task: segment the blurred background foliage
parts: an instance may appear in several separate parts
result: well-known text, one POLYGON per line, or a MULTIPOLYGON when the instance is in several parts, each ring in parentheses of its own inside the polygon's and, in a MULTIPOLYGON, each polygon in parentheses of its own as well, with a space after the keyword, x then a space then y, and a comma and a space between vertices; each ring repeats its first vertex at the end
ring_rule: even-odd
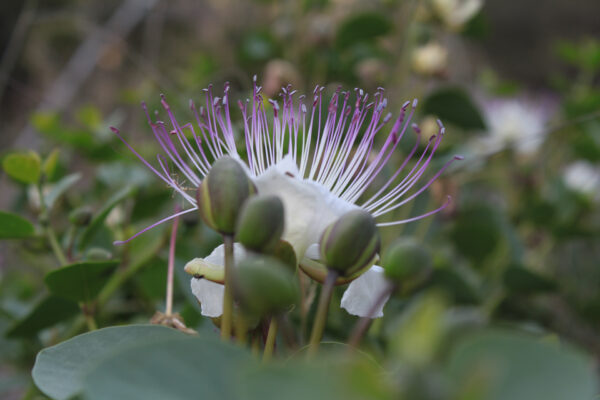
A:
MULTIPOLYGON (((515 3, 498 0, 388 0, 365 2, 349 0, 253 1, 130 0, 91 2, 80 0, 25 0, 0 3, 0 188, 0 398, 44 398, 31 382, 30 372, 37 351, 87 330, 83 314, 92 313, 99 327, 146 322, 164 305, 168 227, 165 223, 122 247, 111 245, 170 213, 180 201, 133 156, 108 128, 117 125, 139 152, 152 160, 157 148, 138 103, 145 100, 151 110, 157 109, 163 92, 181 120, 192 118, 187 101, 203 102, 203 87, 231 82, 233 99, 245 99, 250 94, 253 74, 257 74, 267 96, 275 97, 287 82, 305 94, 321 83, 331 92, 338 86, 372 91, 385 86, 392 112, 412 98, 420 99, 417 120, 426 136, 437 132, 436 117, 445 123, 447 136, 436 158, 439 165, 457 153, 465 156, 425 194, 398 214, 414 216, 453 196, 453 205, 434 218, 382 231, 385 244, 400 236, 411 236, 426 244, 435 258, 431 279, 417 291, 395 296, 386 307, 385 317, 374 322, 363 345, 369 356, 343 367, 333 356, 329 361, 341 371, 328 381, 301 364, 288 372, 306 378, 307 385, 296 387, 284 373, 257 366, 255 378, 244 381, 251 399, 282 386, 303 397, 326 393, 337 379, 355 382, 350 391, 375 398, 438 399, 591 399, 596 392, 594 372, 600 352, 600 29, 600 4, 593 0, 523 0, 515 3), (55 259, 52 249, 63 248, 66 260, 55 259)), ((177 284, 175 307, 188 326, 214 337, 213 323, 202 318, 182 266, 190 259, 208 254, 221 239, 192 216, 184 218, 177 241, 177 284)), ((211 380, 220 369, 246 363, 232 349, 182 351, 177 338, 168 344, 182 357, 222 357, 220 367, 206 372, 211 380)), ((92 399, 120 373, 118 359, 96 366, 85 392, 92 399)), ((355 319, 333 306, 326 330, 326 340, 345 342, 355 319)), ((153 365, 142 347, 123 352, 143 365, 153 365)), ((178 372, 175 357, 164 361, 178 372)), ((408 152, 412 146, 410 139, 401 145, 408 152)))

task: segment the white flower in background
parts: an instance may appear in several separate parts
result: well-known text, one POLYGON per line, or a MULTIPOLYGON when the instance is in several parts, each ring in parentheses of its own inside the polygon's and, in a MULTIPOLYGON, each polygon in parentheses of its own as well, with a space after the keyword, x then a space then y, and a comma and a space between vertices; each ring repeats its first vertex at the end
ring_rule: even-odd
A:
POLYGON ((448 60, 448 50, 443 46, 437 42, 430 42, 425 45, 418 47, 413 50, 412 59, 412 67, 417 73, 425 75, 432 75, 441 73, 446 69, 448 60))
POLYGON ((480 153, 492 154, 508 147, 513 147, 520 155, 530 155, 535 154, 544 141, 547 133, 547 124, 550 112, 541 105, 523 100, 516 99, 508 100, 495 100, 487 103, 484 107, 485 117, 488 129, 487 136, 477 140, 473 145, 475 152, 480 153))
MULTIPOLYGON (((425 191, 458 156, 451 159, 426 182, 418 186, 444 136, 444 129, 439 123, 438 134, 428 140, 421 154, 415 157, 420 147, 419 139, 399 167, 391 166, 389 162, 408 128, 417 103, 406 102, 395 120, 386 111, 387 101, 381 88, 371 97, 358 88, 352 92, 335 91, 323 112, 323 87, 317 86, 311 96, 296 96, 289 85, 280 95, 283 105, 272 99, 268 100, 272 109, 268 116, 266 103, 255 80, 251 101, 238 102, 243 119, 243 142, 237 142, 229 110, 229 85, 225 86, 224 97, 214 97, 211 88, 207 89, 205 106, 198 108, 190 104, 197 123, 179 124, 163 97, 162 104, 168 115, 168 124, 160 120, 153 122, 147 112, 148 121, 164 153, 157 156, 159 168, 155 168, 143 158, 113 129, 136 156, 162 180, 171 187, 190 204, 190 208, 164 219, 137 233, 130 240, 147 230, 176 216, 197 210, 194 192, 210 169, 213 161, 227 154, 244 166, 261 195, 276 195, 282 200, 284 207, 284 239, 292 245, 299 260, 310 257, 325 228, 351 209, 362 208, 378 219, 406 204, 425 191), (379 174, 385 166, 395 171, 391 177, 383 179, 379 174), (379 151, 375 147, 376 134, 385 139, 379 151), (381 129, 392 120, 390 132, 385 135, 381 129), (368 189, 375 193, 370 197, 363 196, 368 189), (180 184, 181 180, 187 181, 185 188, 180 184), (237 150, 240 143, 244 150, 237 150)), ((382 269, 375 266, 351 282, 341 306, 351 313, 363 316, 372 304, 373 293, 379 293, 385 288, 382 269)), ((198 282, 206 279, 192 278, 192 290, 202 305, 202 314, 213 317, 220 315, 223 298, 222 286, 218 283, 198 282)), ((208 257, 190 261, 223 270, 223 248, 222 244, 208 257)), ((418 220, 438 212, 449 204, 449 199, 443 205, 422 215, 402 220, 379 222, 379 227, 396 225, 418 220)), ((239 259, 243 257, 238 244, 236 252, 239 259)), ((413 125, 420 140, 419 129, 413 125)))
POLYGON ((573 191, 580 193, 587 196, 591 196, 596 199, 600 199, 600 168, 589 162, 585 161, 576 161, 566 167, 563 173, 563 180, 566 186, 573 191))
POLYGON ((467 21, 468 22, 483 6, 483 0, 432 0, 432 5, 435 12, 448 28, 456 31, 461 29, 467 21))

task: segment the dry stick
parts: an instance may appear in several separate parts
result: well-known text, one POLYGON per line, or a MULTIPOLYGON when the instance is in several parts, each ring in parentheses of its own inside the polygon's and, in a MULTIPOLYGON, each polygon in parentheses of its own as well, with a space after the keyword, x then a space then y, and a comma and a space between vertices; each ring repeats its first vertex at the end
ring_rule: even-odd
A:
MULTIPOLYGON (((108 44, 129 34, 154 6, 158 0, 125 0, 111 16, 102 28, 94 30, 77 49, 71 57, 60 74, 45 93, 41 102, 37 107, 35 111, 62 111, 69 105, 96 67, 108 44)), ((13 145, 25 144, 35 138, 32 125, 28 124, 17 136, 17 140, 13 145)))
MULTIPOLYGON (((166 304, 165 315, 168 317, 172 315, 173 297, 173 280, 174 274, 175 254, 176 238, 179 219, 179 216, 176 216, 173 222, 170 241, 169 252, 168 269, 166 295, 166 304)), ((176 206, 175 211, 176 215, 179 211, 179 208, 180 207, 176 206)))
POLYGON ((321 293, 310 340, 309 344, 308 355, 309 358, 315 355, 322 337, 327 317, 328 310, 334 287, 338 274, 335 270, 330 269, 326 277, 321 293))
POLYGON ((275 344, 277 334, 278 326, 278 322, 277 317, 273 316, 271 319, 270 323, 267 337, 263 354, 263 362, 266 362, 270 360, 272 356, 275 344))
POLYGON ((221 320, 221 338, 226 341, 230 339, 231 333, 233 314, 233 299, 232 276, 234 259, 233 237, 228 235, 223 235, 224 247, 225 283, 223 305, 223 312, 221 320))
POLYGON ((381 293, 368 311, 367 316, 360 318, 356 324, 351 334, 348 344, 352 349, 357 347, 358 345, 370 326, 374 315, 376 312, 391 294, 398 288, 398 284, 389 284, 381 293))

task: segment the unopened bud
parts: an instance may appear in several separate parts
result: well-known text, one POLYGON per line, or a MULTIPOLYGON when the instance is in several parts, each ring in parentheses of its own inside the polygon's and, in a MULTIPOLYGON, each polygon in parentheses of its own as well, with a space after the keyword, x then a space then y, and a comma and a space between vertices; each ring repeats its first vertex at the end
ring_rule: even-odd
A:
POLYGON ((298 300, 298 289, 293 275, 287 267, 274 258, 261 256, 247 259, 240 262, 236 270, 236 294, 242 308, 252 315, 266 316, 279 314, 289 309, 298 300))
POLYGON ((320 246, 321 258, 326 264, 328 268, 335 270, 342 276, 349 276, 363 269, 373 262, 380 249, 380 237, 373 217, 367 212, 363 210, 354 210, 345 214, 327 228, 322 235, 320 242, 320 246))
POLYGON ((241 212, 238 223, 236 232, 237 240, 241 243, 248 249, 258 252, 268 253, 275 249, 280 240, 284 227, 284 207, 282 202, 277 196, 269 195, 259 195, 251 198, 246 202, 241 212))
POLYGON ((249 196, 256 193, 256 188, 239 163, 227 155, 216 161, 198 189, 197 194, 198 209, 201 217, 207 225, 224 235, 233 235, 235 230, 238 217, 243 205, 249 196))
POLYGON ((430 271, 432 264, 432 260, 430 254, 422 245, 411 239, 399 239, 387 248, 383 255, 382 262, 385 271, 385 275, 391 280, 399 284, 403 284, 420 280, 430 271))
POLYGON ((73 225, 81 227, 86 226, 90 223, 93 213, 90 207, 84 206, 76 209, 72 211, 69 215, 69 220, 73 225))
POLYGON ((271 255, 290 268, 290 270, 295 272, 298 263, 296 254, 292 246, 289 242, 283 240, 279 240, 274 249, 270 254, 271 255))

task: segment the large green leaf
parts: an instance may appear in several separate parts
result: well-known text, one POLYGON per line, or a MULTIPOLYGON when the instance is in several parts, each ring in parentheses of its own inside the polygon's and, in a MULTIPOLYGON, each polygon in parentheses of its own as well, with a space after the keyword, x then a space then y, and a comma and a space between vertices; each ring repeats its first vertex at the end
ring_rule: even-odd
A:
MULTIPOLYGON (((180 332, 166 327, 151 325, 130 325, 132 326, 114 327, 106 328, 77 336, 67 341, 43 350, 38 355, 32 373, 34 381, 40 390, 54 399, 62 400, 70 399, 81 391, 84 374, 97 363, 110 354, 132 346, 139 346, 145 344, 151 344, 162 340, 186 337, 180 332)), ((128 397, 114 397, 123 399, 128 397)))
POLYGON ((557 288, 556 282, 536 272, 519 265, 512 265, 504 271, 503 281, 509 292, 517 294, 530 294, 553 291, 557 288))
POLYGON ((479 110, 468 95, 463 89, 456 87, 447 87, 438 90, 428 95, 424 100, 423 109, 424 113, 435 115, 443 121, 454 124, 464 129, 485 129, 485 122, 479 110))
POLYGON ((248 353, 238 347, 225 344, 214 338, 187 338, 170 339, 159 343, 127 348, 122 350, 98 364, 85 379, 84 393, 87 400, 111 399, 143 399, 147 400, 160 399, 239 399, 243 391, 238 383, 241 370, 247 365, 254 361, 248 353))
POLYGON ((78 246, 80 250, 85 248, 93 239, 95 235, 102 226, 106 218, 112 209, 118 204, 133 194, 135 188, 131 186, 128 186, 111 196, 101 210, 95 215, 90 223, 82 234, 78 246))
POLYGON ((39 155, 31 150, 27 152, 21 152, 8 154, 3 160, 3 168, 8 175, 17 181, 28 184, 33 184, 38 182, 41 174, 41 161, 39 155))
POLYGON ((52 326, 79 313, 80 309, 77 303, 61 297, 49 295, 40 302, 23 318, 15 323, 6 333, 6 337, 32 337, 40 331, 44 329, 52 326))
POLYGON ((88 262, 82 262, 66 266, 50 272, 45 276, 44 280, 49 289, 53 294, 78 302, 89 302, 95 299, 98 294, 112 274, 119 261, 110 260, 112 261, 88 262))
POLYGON ((0 211, 0 239, 17 239, 31 237, 34 233, 34 226, 27 220, 18 215, 10 213, 4 211, 0 211))
POLYGON ((456 398, 473 398, 491 400, 530 400, 534 399, 555 400, 573 399, 580 400, 590 400, 595 398, 597 384, 591 360, 567 346, 547 343, 526 335, 501 331, 488 331, 471 335, 458 344, 451 353, 447 367, 447 371, 456 384, 459 394, 456 398))

